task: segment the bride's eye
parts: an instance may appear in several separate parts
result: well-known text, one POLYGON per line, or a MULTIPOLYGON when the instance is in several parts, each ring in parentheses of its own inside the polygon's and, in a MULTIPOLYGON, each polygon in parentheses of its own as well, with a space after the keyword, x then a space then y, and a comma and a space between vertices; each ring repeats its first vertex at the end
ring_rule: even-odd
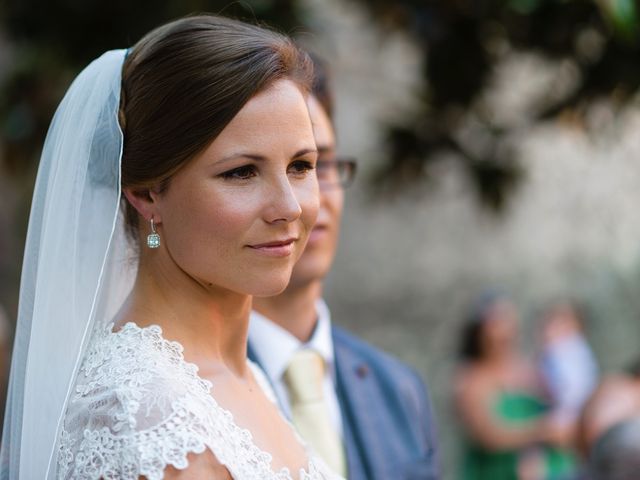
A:
POLYGON ((223 173, 219 175, 225 179, 236 179, 245 180, 255 176, 257 173, 257 168, 253 165, 246 165, 244 166, 238 167, 223 173))
POLYGON ((303 175, 315 168, 313 164, 309 161, 305 160, 296 160, 289 165, 289 172, 295 174, 299 175, 303 175))

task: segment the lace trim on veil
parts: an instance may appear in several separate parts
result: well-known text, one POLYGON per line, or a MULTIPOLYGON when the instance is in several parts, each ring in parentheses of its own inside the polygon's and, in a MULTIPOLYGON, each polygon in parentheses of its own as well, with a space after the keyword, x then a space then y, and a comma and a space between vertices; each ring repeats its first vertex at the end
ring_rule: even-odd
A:
MULTIPOLYGON (((94 339, 86 355, 69 406, 60 439, 58 479, 137 479, 141 474, 152 480, 162 479, 167 465, 181 470, 188 466, 187 454, 202 453, 208 447, 234 478, 252 480, 293 480, 287 466, 276 472, 272 471, 272 456, 255 445, 251 432, 236 425, 231 412, 221 407, 211 395, 212 383, 198 376, 198 366, 185 361, 181 344, 163 339, 161 327, 155 325, 143 328, 128 322, 120 331, 113 332, 113 324, 107 325, 94 339)), ((309 453, 308 470, 300 469, 300 480, 313 480, 333 477, 309 453)), ((264 381, 257 375, 256 380, 265 388, 264 381)))

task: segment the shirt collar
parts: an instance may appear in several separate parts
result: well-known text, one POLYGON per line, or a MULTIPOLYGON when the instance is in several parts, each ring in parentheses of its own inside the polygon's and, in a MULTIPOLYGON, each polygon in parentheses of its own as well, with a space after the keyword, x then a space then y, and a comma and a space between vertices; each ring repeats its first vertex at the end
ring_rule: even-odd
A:
POLYGON ((333 377, 334 353, 331 331, 331 318, 329 310, 325 302, 321 299, 316 302, 316 311, 318 318, 316 326, 308 342, 303 343, 286 330, 259 313, 255 311, 251 311, 249 330, 249 339, 252 347, 258 356, 265 371, 270 378, 274 380, 280 379, 285 371, 293 354, 298 350, 304 348, 310 348, 316 350, 324 359, 328 369, 333 377))

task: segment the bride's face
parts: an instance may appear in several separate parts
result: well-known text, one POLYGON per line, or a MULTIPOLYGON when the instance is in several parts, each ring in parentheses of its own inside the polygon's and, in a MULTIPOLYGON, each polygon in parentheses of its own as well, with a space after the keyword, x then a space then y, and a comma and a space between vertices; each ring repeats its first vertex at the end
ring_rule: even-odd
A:
POLYGON ((292 269, 303 250, 318 213, 318 185, 314 170, 317 154, 309 115, 303 95, 297 86, 289 80, 280 80, 251 99, 201 155, 195 158, 173 176, 166 191, 154 195, 155 210, 154 215, 162 241, 162 247, 178 268, 201 284, 253 295, 273 295, 283 290, 289 282, 292 269))

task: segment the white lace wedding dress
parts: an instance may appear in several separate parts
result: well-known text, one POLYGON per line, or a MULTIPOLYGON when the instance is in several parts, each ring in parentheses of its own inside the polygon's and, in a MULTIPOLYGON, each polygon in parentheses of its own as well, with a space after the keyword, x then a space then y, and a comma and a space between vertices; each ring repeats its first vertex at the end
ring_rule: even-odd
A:
MULTIPOLYGON (((151 480, 162 479, 165 468, 170 465, 180 469, 188 465, 188 453, 201 453, 208 447, 236 480, 300 480, 341 479, 307 449, 309 461, 308 468, 294 475, 286 468, 276 472, 272 471, 270 454, 261 450, 254 444, 251 433, 235 424, 232 414, 218 405, 211 390, 211 383, 199 377, 196 365, 185 362, 180 343, 165 340, 159 326, 141 327, 129 322, 120 330, 114 333, 112 324, 95 334, 89 346, 68 403, 58 453, 58 479, 138 479, 141 475, 151 480)), ((274 398, 266 379, 256 366, 251 364, 257 380, 270 399, 274 398)))

